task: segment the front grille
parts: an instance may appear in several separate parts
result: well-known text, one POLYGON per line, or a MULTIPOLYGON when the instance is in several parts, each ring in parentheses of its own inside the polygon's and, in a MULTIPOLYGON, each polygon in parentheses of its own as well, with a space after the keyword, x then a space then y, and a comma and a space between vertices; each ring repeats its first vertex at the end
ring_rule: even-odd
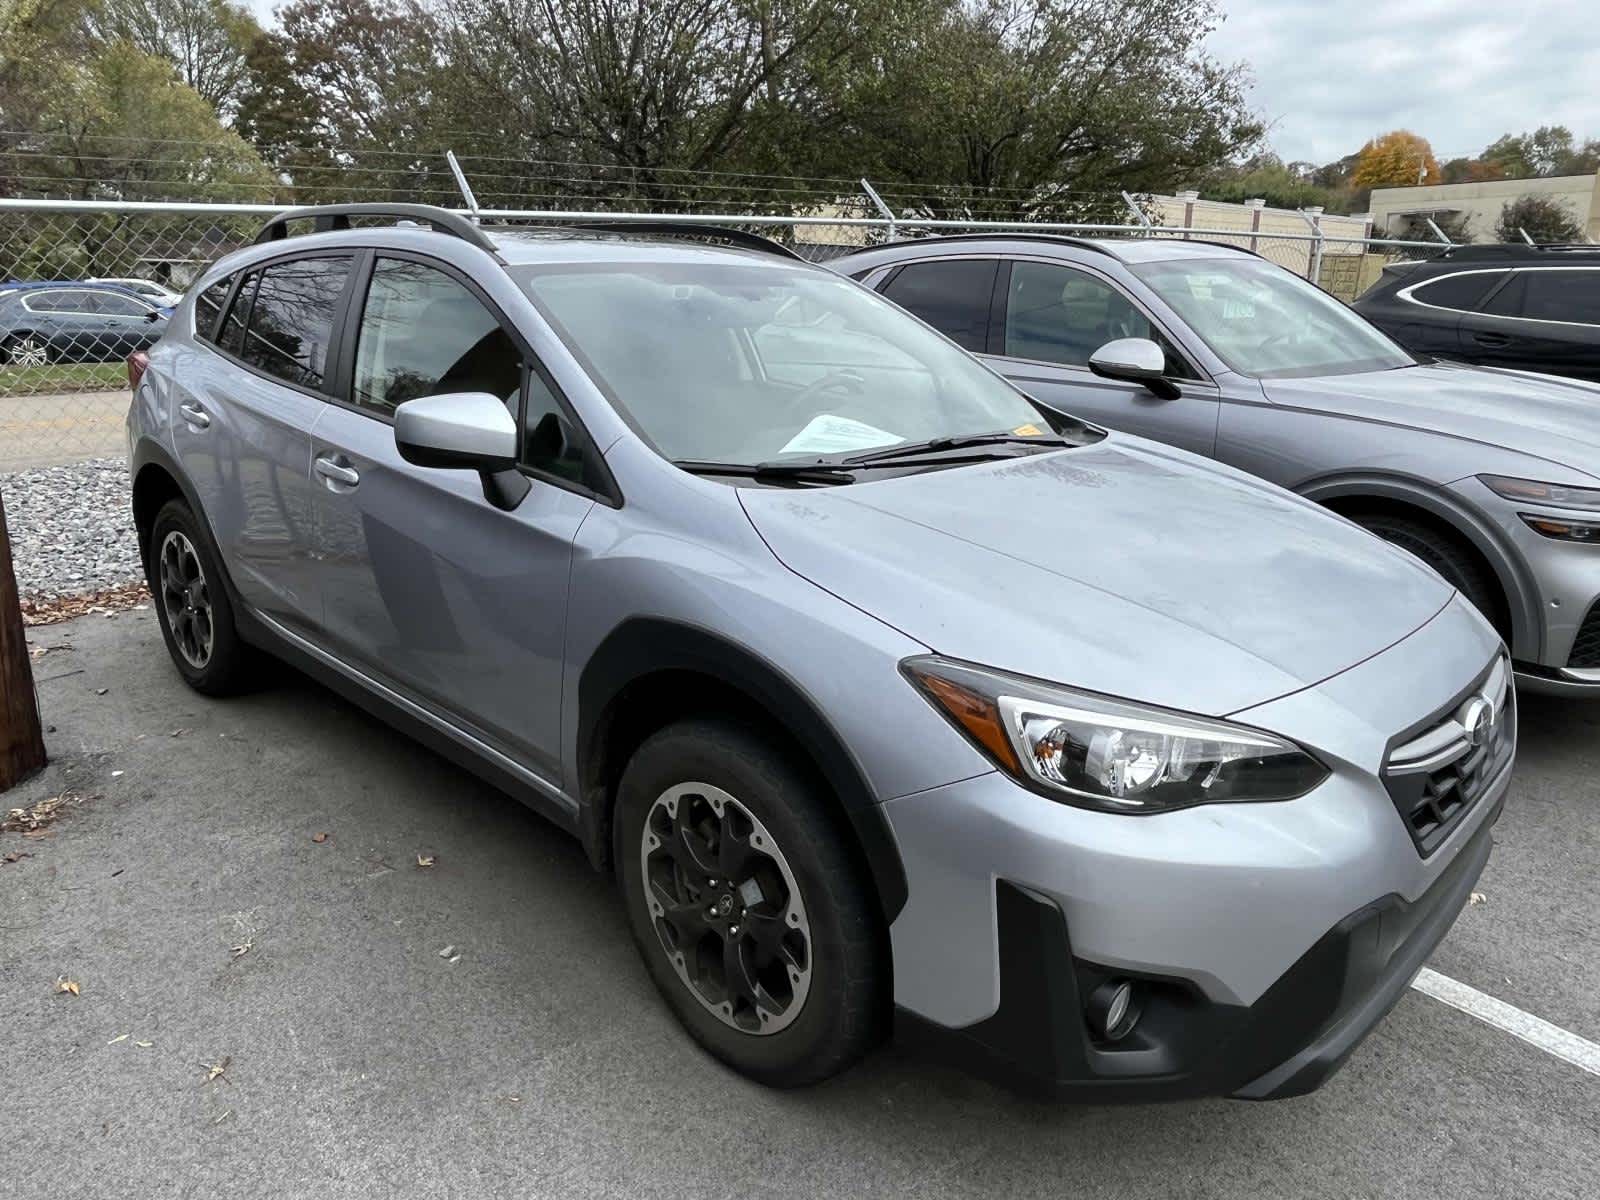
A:
POLYGON ((1384 783, 1421 856, 1432 854, 1472 808, 1514 753, 1517 715, 1508 662, 1500 658, 1485 678, 1443 714, 1390 750, 1383 772, 1384 783), (1475 745, 1470 728, 1474 726, 1488 730, 1475 745), (1486 704, 1493 717, 1474 711, 1486 704))
POLYGON ((1589 610, 1576 636, 1566 666, 1576 668, 1600 668, 1600 601, 1597 601, 1589 610))

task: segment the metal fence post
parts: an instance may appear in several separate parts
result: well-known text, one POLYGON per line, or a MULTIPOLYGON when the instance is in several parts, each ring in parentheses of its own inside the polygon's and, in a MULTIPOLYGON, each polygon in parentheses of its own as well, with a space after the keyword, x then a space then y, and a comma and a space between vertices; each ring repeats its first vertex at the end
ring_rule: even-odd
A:
POLYGON ((456 156, 452 150, 446 150, 446 156, 447 162, 453 174, 459 190, 474 222, 479 222, 479 206, 456 156))
POLYGON ((887 228, 890 242, 896 240, 897 232, 897 223, 894 213, 885 203, 867 179, 864 177, 859 180, 861 186, 864 190, 881 215, 888 223, 887 228))
POLYGON ((1297 210, 1299 214, 1311 229, 1313 235, 1309 258, 1307 279, 1314 284, 1320 286, 1322 262, 1325 236, 1321 228, 1320 221, 1323 210, 1322 206, 1311 206, 1297 210))

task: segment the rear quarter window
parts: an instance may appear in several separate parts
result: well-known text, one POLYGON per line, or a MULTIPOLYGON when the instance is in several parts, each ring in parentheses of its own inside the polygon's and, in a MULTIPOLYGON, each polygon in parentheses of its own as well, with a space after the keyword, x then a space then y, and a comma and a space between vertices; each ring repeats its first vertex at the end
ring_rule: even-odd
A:
POLYGON ((219 318, 234 278, 230 276, 208 286, 196 296, 194 307, 194 323, 196 336, 207 341, 214 341, 219 318))
POLYGON ((1462 311, 1474 311, 1491 290, 1506 276, 1505 272, 1488 271, 1451 274, 1419 285, 1410 293, 1413 298, 1422 303, 1441 308, 1462 311))

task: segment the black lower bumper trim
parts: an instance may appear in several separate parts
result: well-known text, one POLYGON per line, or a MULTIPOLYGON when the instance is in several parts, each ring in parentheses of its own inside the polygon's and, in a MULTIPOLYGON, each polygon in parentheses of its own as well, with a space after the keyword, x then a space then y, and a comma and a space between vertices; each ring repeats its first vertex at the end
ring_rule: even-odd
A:
POLYGON ((1325 1082, 1401 996, 1465 904, 1490 855, 1493 812, 1427 892, 1413 903, 1391 894, 1348 915, 1325 934, 1250 1007, 1207 1001, 1189 982, 1104 968, 1073 958, 1065 915, 1051 900, 1003 880, 997 884, 1001 998, 994 1015, 971 1026, 949 1029, 900 1009, 896 1014, 896 1038, 1026 1094, 1052 1099, 1091 1102, 1144 1102, 1230 1095, 1243 1099, 1276 1099, 1305 1094, 1325 1082), (1084 1019, 1083 996, 1111 974, 1134 978, 1143 997, 1143 1012, 1131 1035, 1113 1044, 1093 1038, 1084 1019))

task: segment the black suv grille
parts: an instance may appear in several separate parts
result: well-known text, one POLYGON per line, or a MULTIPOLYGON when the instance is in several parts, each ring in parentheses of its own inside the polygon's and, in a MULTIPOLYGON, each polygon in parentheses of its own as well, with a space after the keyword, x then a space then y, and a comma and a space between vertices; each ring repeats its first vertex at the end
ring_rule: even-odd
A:
POLYGON ((1600 668, 1600 601, 1597 601, 1590 609, 1581 625, 1573 645, 1566 665, 1575 668, 1600 668))
POLYGON ((1386 787, 1417 848, 1424 858, 1434 852, 1483 794, 1515 752, 1517 712, 1508 663, 1501 659, 1483 680, 1443 716, 1413 734, 1391 750, 1383 774, 1386 787), (1488 734, 1475 746, 1467 725, 1488 726, 1488 734), (1485 715, 1470 711, 1486 702, 1494 716, 1491 724, 1485 715))

